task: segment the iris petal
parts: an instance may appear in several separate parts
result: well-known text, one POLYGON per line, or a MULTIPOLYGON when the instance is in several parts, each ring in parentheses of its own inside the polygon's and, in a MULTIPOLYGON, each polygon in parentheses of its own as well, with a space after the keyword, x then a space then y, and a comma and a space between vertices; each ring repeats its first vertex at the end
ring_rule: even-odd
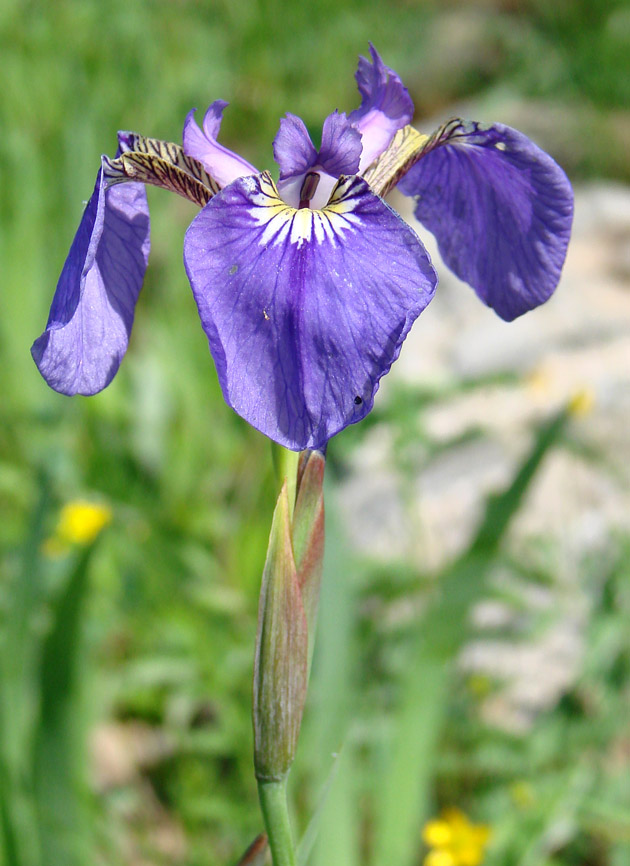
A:
POLYGON ((217 100, 211 104, 206 112, 203 123, 203 132, 199 127, 194 118, 196 109, 192 109, 188 114, 185 120, 183 132, 183 145, 185 153, 199 161, 210 175, 223 187, 237 178, 251 174, 256 174, 257 170, 237 154, 219 144, 216 140, 219 132, 224 108, 229 104, 223 100, 217 100))
POLYGON ((569 182, 561 168, 522 133, 500 124, 486 127, 458 122, 438 138, 399 184, 402 193, 418 197, 414 215, 436 236, 443 260, 461 278, 473 287, 481 299, 508 322, 547 300, 557 285, 564 261, 572 223, 573 197, 569 182))
POLYGON ((358 88, 362 98, 362 105, 348 116, 349 121, 355 125, 361 134, 363 148, 360 164, 360 171, 365 170, 387 147, 396 131, 409 123, 413 115, 414 107, 408 91, 396 73, 384 64, 374 48, 370 43, 371 62, 360 56, 356 77, 358 88))
POLYGON ((369 413, 380 378, 389 370, 412 323, 433 297, 436 277, 425 250, 414 233, 359 177, 342 181, 324 210, 296 209, 285 206, 268 174, 238 180, 215 196, 195 219, 185 235, 184 260, 226 401, 249 423, 289 449, 322 448, 330 437, 369 413))
POLYGON ((345 114, 335 111, 324 120, 321 146, 318 156, 318 163, 323 168, 325 172, 334 177, 356 174, 359 170, 360 158, 362 150, 361 136, 357 129, 351 125, 345 114))
POLYGON ((33 345, 32 355, 45 380, 53 389, 65 394, 94 394, 106 387, 116 373, 127 348, 135 307, 147 266, 149 251, 149 214, 144 186, 139 183, 120 184, 107 189, 100 169, 92 196, 86 208, 61 274, 53 300, 46 329, 33 345))
POLYGON ((280 121, 280 126, 273 143, 274 158, 280 169, 280 180, 302 175, 316 164, 318 156, 307 129, 302 119, 295 115, 288 113, 280 121))
POLYGON ((209 139, 217 140, 219 134, 222 121, 223 110, 230 104, 224 100, 215 100, 208 108, 205 113, 203 121, 203 133, 209 139))

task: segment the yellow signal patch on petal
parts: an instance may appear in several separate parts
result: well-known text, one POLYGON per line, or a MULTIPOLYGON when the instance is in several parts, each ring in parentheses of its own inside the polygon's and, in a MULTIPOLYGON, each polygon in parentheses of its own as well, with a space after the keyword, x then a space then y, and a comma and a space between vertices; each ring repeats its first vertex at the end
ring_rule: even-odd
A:
POLYGON ((276 186, 269 174, 265 171, 258 179, 260 191, 251 196, 255 206, 249 211, 258 226, 265 226, 258 240, 259 246, 277 245, 287 241, 300 247, 305 243, 315 242, 320 244, 326 241, 334 243, 336 239, 341 238, 345 230, 360 222, 359 218, 352 213, 353 209, 351 198, 348 194, 352 185, 352 178, 341 179, 335 188, 327 205, 323 209, 295 208, 287 204, 281 199, 276 186))

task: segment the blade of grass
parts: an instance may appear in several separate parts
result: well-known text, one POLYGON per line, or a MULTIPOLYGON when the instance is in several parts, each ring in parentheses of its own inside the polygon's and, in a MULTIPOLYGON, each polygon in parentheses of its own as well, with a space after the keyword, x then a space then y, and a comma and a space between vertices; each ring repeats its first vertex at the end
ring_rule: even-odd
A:
POLYGON ((79 726, 78 674, 81 650, 82 618, 88 582, 89 564, 93 549, 93 545, 80 552, 68 581, 53 606, 51 629, 44 642, 39 674, 40 712, 33 750, 33 779, 42 857, 46 866, 80 866, 90 861, 86 851, 86 825, 82 802, 85 795, 81 765, 85 750, 79 726))
POLYGON ((569 414, 563 410, 539 428, 533 445, 507 489, 489 500, 480 528, 468 549, 437 581, 437 591, 425 614, 405 680, 402 684, 394 734, 383 780, 375 791, 376 802, 374 863, 378 866, 408 866, 417 856, 421 827, 427 817, 430 787, 439 737, 447 705, 449 679, 453 661, 466 638, 468 614, 471 607, 483 594, 488 568, 546 453, 558 440, 569 414))
POLYGON ((0 855, 0 861, 7 866, 21 866, 22 861, 19 855, 18 843, 15 820, 10 810, 10 801, 12 786, 9 780, 9 776, 4 765, 4 761, 0 757, 0 855))
POLYGON ((339 766, 339 754, 334 758, 330 772, 321 792, 319 800, 306 829, 300 841, 297 852, 297 866, 307 866, 310 857, 317 839, 324 810, 327 803, 331 788, 335 781, 339 766))
POLYGON ((314 700, 310 708, 314 716, 311 729, 312 739, 305 745, 305 753, 318 756, 315 771, 320 791, 325 787, 329 764, 326 756, 332 755, 337 766, 324 803, 318 810, 321 830, 309 862, 308 849, 318 828, 316 823, 310 826, 308 843, 301 852, 300 864, 310 862, 322 866, 359 866, 359 828, 356 820, 355 751, 347 737, 351 727, 355 685, 352 678, 353 660, 356 656, 356 612, 355 587, 345 547, 339 531, 340 522, 333 497, 327 493, 326 534, 326 549, 320 606, 319 634, 320 642, 315 651, 314 700), (342 757, 337 757, 343 747, 342 757))
POLYGON ((22 551, 20 569, 8 595, 9 607, 3 629, 4 633, 1 671, 2 709, 0 713, 0 724, 2 728, 2 747, 10 766, 21 754, 25 731, 28 727, 29 694, 35 661, 36 643, 32 630, 32 621, 43 600, 41 549, 44 536, 44 526, 49 507, 49 494, 48 485, 44 478, 41 484, 40 499, 34 511, 22 551))
POLYGON ((569 409, 563 409, 539 427, 534 444, 522 464, 508 489, 501 493, 490 497, 487 502, 485 515, 473 541, 462 559, 474 554, 481 553, 489 555, 495 551, 502 540, 512 519, 518 510, 529 487, 546 453, 558 440, 563 431, 569 416, 569 409))
POLYGON ((8 594, 9 605, 3 629, 2 652, 0 656, 0 815, 2 827, 2 849, 6 866, 35 866, 39 859, 32 828, 34 821, 29 789, 30 769, 27 765, 27 744, 32 734, 34 703, 34 683, 37 640, 33 633, 33 617, 39 611, 43 598, 41 551, 50 498, 48 480, 43 476, 40 483, 40 498, 33 512, 21 555, 21 566, 8 594))
POLYGON ((547 811, 541 817, 541 825, 538 833, 534 833, 518 862, 518 866, 537 866, 556 849, 570 838, 585 797, 592 787, 595 772, 585 759, 581 763, 561 777, 554 797, 547 805, 547 811))

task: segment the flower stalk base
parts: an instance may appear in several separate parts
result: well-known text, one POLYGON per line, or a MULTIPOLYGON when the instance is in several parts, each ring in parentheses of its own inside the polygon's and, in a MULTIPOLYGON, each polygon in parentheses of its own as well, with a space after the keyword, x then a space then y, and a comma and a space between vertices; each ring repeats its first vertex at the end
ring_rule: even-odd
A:
POLYGON ((296 862, 294 847, 287 806, 286 789, 287 776, 281 779, 272 781, 258 780, 258 791, 261 808, 268 837, 268 841, 272 856, 273 866, 295 866, 296 862))

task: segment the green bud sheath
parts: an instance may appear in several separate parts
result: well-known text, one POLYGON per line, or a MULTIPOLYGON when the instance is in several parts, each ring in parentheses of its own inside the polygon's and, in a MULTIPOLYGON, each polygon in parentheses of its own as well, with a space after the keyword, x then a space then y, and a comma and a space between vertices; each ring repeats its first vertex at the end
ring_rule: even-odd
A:
POLYGON ((325 457, 318 451, 304 451, 300 456, 300 462, 298 470, 297 495, 292 524, 293 548, 302 600, 307 620, 309 648, 308 650, 309 670, 314 644, 316 621, 323 565, 324 545, 324 512, 323 481, 325 465, 325 457))
POLYGON ((286 481, 282 487, 274 513, 260 597, 254 672, 253 697, 254 754, 256 776, 259 781, 280 780, 286 775, 293 761, 305 702, 308 676, 308 628, 293 550, 289 501, 286 481))

